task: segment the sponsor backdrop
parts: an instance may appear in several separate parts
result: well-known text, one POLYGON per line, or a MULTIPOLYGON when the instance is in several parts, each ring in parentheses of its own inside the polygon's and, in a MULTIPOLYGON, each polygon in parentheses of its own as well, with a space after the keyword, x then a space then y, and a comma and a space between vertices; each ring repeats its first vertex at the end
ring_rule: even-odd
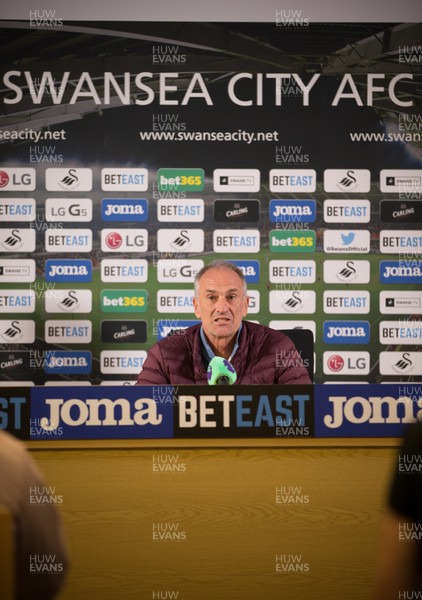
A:
POLYGON ((2 384, 120 384, 134 382, 150 346, 176 329, 183 336, 183 329, 196 322, 192 309, 193 279, 200 267, 216 258, 232 259, 245 273, 251 298, 249 318, 276 329, 307 327, 315 334, 316 383, 392 383, 421 381, 422 243, 422 178, 420 90, 421 82, 421 26, 414 24, 341 25, 312 23, 302 14, 279 10, 272 23, 198 23, 181 27, 171 23, 98 23, 85 29, 43 11, 34 11, 29 22, 2 23, 2 125, 0 129, 0 375, 2 384), (350 53, 351 42, 360 52, 350 53))

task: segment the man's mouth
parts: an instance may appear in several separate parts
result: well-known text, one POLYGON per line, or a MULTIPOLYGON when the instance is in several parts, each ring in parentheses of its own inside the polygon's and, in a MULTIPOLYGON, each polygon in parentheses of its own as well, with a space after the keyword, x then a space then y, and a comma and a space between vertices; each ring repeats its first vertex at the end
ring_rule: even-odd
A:
POLYGON ((228 322, 231 320, 227 317, 218 317, 213 320, 218 323, 218 322, 225 323, 223 322, 228 322))

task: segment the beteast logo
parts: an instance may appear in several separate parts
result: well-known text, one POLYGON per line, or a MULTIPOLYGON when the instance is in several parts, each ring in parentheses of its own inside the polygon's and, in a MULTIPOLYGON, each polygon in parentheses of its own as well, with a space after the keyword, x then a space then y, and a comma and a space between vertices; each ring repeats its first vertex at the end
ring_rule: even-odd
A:
POLYGON ((383 253, 398 253, 419 254, 422 250, 422 232, 419 230, 409 230, 405 232, 397 230, 382 230, 380 233, 380 251, 383 253))
POLYGON ((36 183, 36 173, 34 168, 8 168, 0 170, 0 189, 3 191, 34 191, 36 183))
POLYGON ((370 191, 371 183, 371 175, 369 170, 365 169, 326 169, 324 172, 324 191, 334 193, 340 191, 344 193, 350 192, 357 193, 365 193, 370 191))
POLYGON ((229 252, 238 253, 255 253, 259 251, 260 247, 260 231, 251 229, 243 229, 240 234, 238 229, 218 229, 213 231, 213 250, 217 253, 225 253, 229 252))
POLYGON ((403 284, 422 284, 422 260, 399 260, 397 261, 380 261, 380 283, 403 284))
POLYGON ((214 205, 214 220, 217 222, 259 222, 260 204, 259 200, 234 200, 215 200, 214 205))
POLYGON ((200 229, 159 229, 157 233, 157 248, 159 252, 182 252, 203 252, 204 248, 204 230, 200 229))
POLYGON ((27 290, 19 290, 2 288, 0 291, 0 308, 1 312, 10 313, 35 313, 36 297, 35 291, 31 289, 27 290))
POLYGON ((101 213, 103 221, 128 222, 144 222, 148 220, 148 201, 145 199, 125 199, 103 199, 101 205, 101 213))
POLYGON ((90 260, 77 259, 73 260, 65 259, 50 259, 46 261, 45 268, 45 277, 47 282, 67 283, 65 282, 79 283, 92 282, 92 261, 90 260))
POLYGON ((5 252, 34 252, 36 247, 36 237, 34 229, 10 229, 2 228, 0 231, 0 245, 5 252))
POLYGON ((313 200, 270 200, 270 222, 282 223, 287 222, 308 223, 315 222, 316 218, 316 202, 313 200))
POLYGON ((93 232, 91 229, 61 229, 59 233, 57 229, 52 228, 45 230, 45 248, 47 252, 91 252, 92 248, 93 232))
POLYGON ((200 222, 204 221, 204 213, 205 207, 203 199, 173 199, 159 199, 157 206, 157 218, 159 222, 200 222))
POLYGON ((46 221, 53 222, 89 222, 92 220, 93 206, 92 200, 88 198, 82 198, 73 200, 68 198, 50 198, 46 199, 45 212, 46 221))
POLYGON ((50 290, 46 290, 44 297, 45 301, 45 311, 48 313, 64 312, 65 313, 90 313, 92 310, 92 290, 58 289, 50 290))
POLYGON ((35 321, 31 320, 2 320, 0 323, 0 337, 7 343, 13 344, 34 343, 35 341, 35 321))
POLYGON ((44 325, 45 333, 45 341, 49 343, 90 343, 92 340, 92 322, 88 320, 47 320, 44 325))
POLYGON ((46 191, 52 191, 86 192, 92 190, 93 182, 92 169, 86 168, 61 168, 54 167, 50 168, 47 168, 45 173, 46 183, 46 191))
POLYGON ((370 363, 370 357, 369 352, 359 351, 355 351, 335 352, 327 351, 323 353, 323 368, 324 374, 329 374, 333 375, 337 374, 358 375, 366 375, 369 373, 370 363))
POLYGON ((101 249, 105 252, 146 252, 148 248, 148 231, 145 229, 103 229, 101 232, 101 249))
POLYGON ((330 290, 325 290, 323 297, 324 312, 328 313, 361 314, 367 314, 370 310, 370 294, 368 291, 330 290))
POLYGON ((139 375, 147 355, 146 351, 133 350, 121 351, 116 350, 114 351, 105 350, 100 353, 101 374, 114 374, 118 375, 127 374, 139 375))
POLYGON ((415 201, 409 200, 404 201, 396 200, 382 200, 380 204, 380 220, 383 222, 414 223, 418 223, 422 222, 422 202, 419 200, 415 201))
POLYGON ((280 260, 271 260, 269 264, 270 272, 270 283, 314 283, 316 280, 316 263, 312 260, 292 260, 288 261, 280 260))
POLYGON ((108 259, 101 261, 101 281, 113 283, 119 282, 140 283, 146 282, 148 278, 148 262, 144 259, 108 259))
POLYGON ((147 322, 142 320, 127 320, 123 321, 113 320, 103 320, 101 323, 101 340, 105 343, 145 343, 147 340, 147 322))
POLYGON ((379 324, 380 342, 384 344, 420 344, 422 337, 422 320, 408 320, 398 321, 381 321, 379 324))
POLYGON ((2 221, 7 222, 17 221, 22 222, 31 222, 35 220, 36 214, 36 206, 35 199, 27 198, 24 199, 12 198, 7 199, 3 197, 0 201, 0 216, 2 221))
POLYGON ((369 200, 346 200, 324 200, 324 221, 328 223, 358 223, 356 222, 367 223, 370 221, 370 204, 369 200))
POLYGON ((270 192, 286 192, 290 193, 294 192, 303 193, 311 193, 316 191, 316 171, 312 169, 272 169, 269 176, 270 182, 270 192))
POLYGON ((104 191, 130 191, 134 192, 147 191, 148 187, 148 173, 147 169, 141 168, 115 169, 106 168, 101 170, 101 189, 104 191))
POLYGON ((157 293, 157 309, 159 313, 166 313, 170 312, 183 313, 194 313, 193 304, 193 300, 194 292, 190 290, 176 289, 171 290, 159 290, 157 293))
POLYGON ((348 321, 325 321, 323 325, 324 339, 324 343, 331 344, 368 344, 370 340, 370 324, 366 321, 358 321, 354 322, 348 321))
POLYGON ((36 275, 36 265, 35 260, 31 259, 26 260, 22 259, 4 259, 0 261, 0 280, 2 283, 29 282, 35 281, 36 275))

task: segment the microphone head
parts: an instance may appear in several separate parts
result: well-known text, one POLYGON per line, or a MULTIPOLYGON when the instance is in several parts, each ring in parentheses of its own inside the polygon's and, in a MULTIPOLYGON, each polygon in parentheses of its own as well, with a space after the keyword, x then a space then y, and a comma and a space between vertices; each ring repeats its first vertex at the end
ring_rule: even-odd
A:
POLYGON ((215 356, 210 362, 207 371, 208 385, 229 385, 234 384, 237 378, 236 372, 234 368, 228 360, 221 357, 215 356))

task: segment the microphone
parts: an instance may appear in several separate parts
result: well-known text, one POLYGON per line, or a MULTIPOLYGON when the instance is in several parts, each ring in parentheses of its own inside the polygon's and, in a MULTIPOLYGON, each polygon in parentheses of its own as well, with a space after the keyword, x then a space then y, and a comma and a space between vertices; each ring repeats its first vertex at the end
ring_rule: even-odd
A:
POLYGON ((234 384, 237 378, 236 372, 233 366, 228 360, 221 357, 215 356, 210 362, 208 366, 207 373, 208 385, 229 385, 234 384))

